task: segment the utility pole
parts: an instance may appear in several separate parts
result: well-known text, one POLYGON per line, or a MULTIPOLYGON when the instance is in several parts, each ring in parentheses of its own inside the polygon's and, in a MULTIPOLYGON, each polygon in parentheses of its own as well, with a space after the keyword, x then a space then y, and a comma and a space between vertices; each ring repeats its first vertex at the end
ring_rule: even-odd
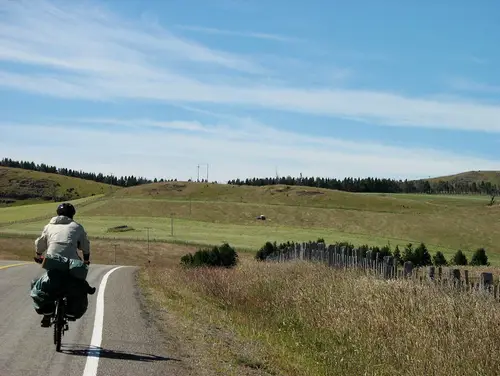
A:
POLYGON ((149 229, 151 229, 151 227, 146 227, 147 231, 147 256, 149 260, 150 255, 149 240, 149 229))
POLYGON ((119 244, 113 243, 115 244, 112 244, 114 248, 114 263, 116 266, 116 248, 119 247, 119 244))
POLYGON ((206 166, 206 179, 208 183, 208 181, 209 173, 208 175, 209 169, 209 164, 204 163, 206 164, 198 164, 198 183, 200 180, 200 172, 199 174, 200 165, 202 166, 206 166))

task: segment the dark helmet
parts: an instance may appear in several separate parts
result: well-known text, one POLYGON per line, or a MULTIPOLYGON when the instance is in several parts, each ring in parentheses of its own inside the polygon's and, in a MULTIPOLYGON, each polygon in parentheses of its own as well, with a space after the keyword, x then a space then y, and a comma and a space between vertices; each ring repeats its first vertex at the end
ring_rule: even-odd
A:
POLYGON ((61 203, 57 208, 57 215, 62 215, 70 218, 73 219, 73 218, 76 213, 76 211, 74 207, 71 203, 61 203))

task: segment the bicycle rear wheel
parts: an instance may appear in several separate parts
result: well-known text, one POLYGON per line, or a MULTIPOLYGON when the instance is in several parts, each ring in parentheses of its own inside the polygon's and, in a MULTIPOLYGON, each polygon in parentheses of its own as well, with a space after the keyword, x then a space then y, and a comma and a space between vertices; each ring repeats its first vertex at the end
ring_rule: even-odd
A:
POLYGON ((64 303, 61 299, 57 301, 56 306, 56 314, 54 328, 54 343, 56 346, 56 351, 59 352, 61 348, 62 332, 64 324, 63 316, 64 312, 63 311, 64 303))

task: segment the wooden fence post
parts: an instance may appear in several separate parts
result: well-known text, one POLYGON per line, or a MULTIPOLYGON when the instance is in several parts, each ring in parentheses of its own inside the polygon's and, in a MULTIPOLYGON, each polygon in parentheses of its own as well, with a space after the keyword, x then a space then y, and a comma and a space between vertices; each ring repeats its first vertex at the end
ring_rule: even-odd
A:
POLYGON ((411 261, 406 261, 404 264, 404 278, 406 278, 411 277, 413 268, 413 265, 411 261))
POLYGON ((359 248, 357 248, 356 251, 356 268, 358 268, 362 267, 362 250, 359 248))
POLYGON ((383 260, 383 275, 384 279, 388 279, 392 278, 393 265, 394 259, 392 256, 385 256, 383 260))
POLYGON ((325 243, 321 242, 319 242, 317 243, 318 255, 318 261, 320 261, 322 263, 326 262, 325 261, 325 243))
POLYGON ((449 277, 453 286, 455 287, 459 287, 460 285, 460 278, 461 276, 460 269, 450 269, 449 272, 449 277))
POLYGON ((434 281, 435 279, 435 266, 429 266, 428 269, 428 278, 430 281, 434 281))
POLYGON ((331 267, 335 266, 334 265, 335 245, 329 245, 328 248, 328 265, 331 267))
POLYGON ((377 275, 381 275, 382 274, 381 265, 382 267, 380 260, 380 252, 376 252, 375 257, 375 268, 377 275))
POLYGON ((493 274, 489 272, 482 272, 480 276, 480 284, 482 288, 482 289, 490 291, 491 287, 493 283, 493 274))
POLYGON ((365 268, 366 270, 370 270, 372 269, 372 265, 373 251, 370 250, 366 252, 366 264, 365 268))

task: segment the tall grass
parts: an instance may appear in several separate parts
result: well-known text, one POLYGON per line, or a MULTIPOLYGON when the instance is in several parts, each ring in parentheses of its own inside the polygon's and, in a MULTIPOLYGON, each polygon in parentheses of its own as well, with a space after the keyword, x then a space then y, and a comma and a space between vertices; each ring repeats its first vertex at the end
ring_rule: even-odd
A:
POLYGON ((179 269, 149 269, 151 285, 169 295, 195 295, 203 298, 203 304, 220 311, 227 324, 250 340, 257 340, 265 349, 267 366, 278 369, 288 375, 493 375, 500 374, 500 311, 494 303, 477 295, 456 293, 425 285, 418 285, 408 281, 382 281, 351 271, 343 272, 332 270, 324 266, 305 263, 270 264, 246 260, 234 270, 210 269, 185 270, 179 269))

